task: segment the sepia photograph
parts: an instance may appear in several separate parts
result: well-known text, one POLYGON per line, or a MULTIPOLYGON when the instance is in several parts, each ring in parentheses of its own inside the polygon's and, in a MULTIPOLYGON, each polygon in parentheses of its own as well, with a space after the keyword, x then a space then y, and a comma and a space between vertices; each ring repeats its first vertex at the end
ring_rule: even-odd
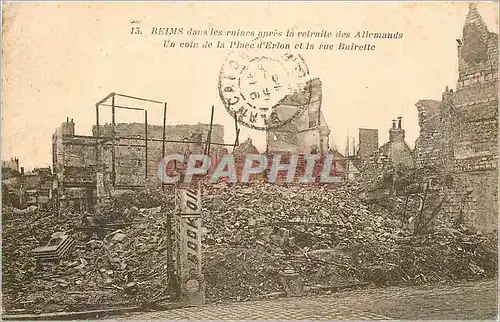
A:
POLYGON ((498 2, 364 1, 339 2, 181 1, 2 1, 2 69, 1 320, 498 320, 498 2))

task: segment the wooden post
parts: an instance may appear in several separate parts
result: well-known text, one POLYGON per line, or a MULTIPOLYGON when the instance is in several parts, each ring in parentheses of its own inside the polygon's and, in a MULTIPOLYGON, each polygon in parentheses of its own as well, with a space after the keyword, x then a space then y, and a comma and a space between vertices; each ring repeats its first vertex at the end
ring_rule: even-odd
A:
POLYGON ((213 121, 214 111, 214 107, 212 104, 211 115, 209 130, 207 138, 207 142, 205 148, 205 155, 210 155, 211 140, 212 132, 213 121))

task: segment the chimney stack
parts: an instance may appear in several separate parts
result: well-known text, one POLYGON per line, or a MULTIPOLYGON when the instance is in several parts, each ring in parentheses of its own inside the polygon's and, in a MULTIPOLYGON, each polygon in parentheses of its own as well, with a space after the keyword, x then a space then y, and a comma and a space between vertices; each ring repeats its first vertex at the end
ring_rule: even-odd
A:
POLYGON ((446 85, 445 90, 442 94, 442 101, 445 102, 452 102, 453 98, 453 89, 449 89, 448 85, 447 87, 446 85))
POLYGON ((402 128, 402 117, 398 117, 397 120, 393 120, 392 123, 392 127, 389 131, 389 141, 392 142, 404 142, 405 136, 405 132, 402 128))
POLYGON ((75 134, 75 124, 73 121, 73 119, 71 119, 71 122, 69 117, 67 117, 67 121, 64 123, 62 123, 62 134, 68 136, 74 136, 75 134))

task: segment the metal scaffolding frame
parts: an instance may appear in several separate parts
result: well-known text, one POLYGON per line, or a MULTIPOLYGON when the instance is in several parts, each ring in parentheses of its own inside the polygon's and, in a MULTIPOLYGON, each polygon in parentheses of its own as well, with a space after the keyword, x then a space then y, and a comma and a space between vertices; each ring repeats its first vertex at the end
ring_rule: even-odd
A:
MULTIPOLYGON (((111 180, 114 187, 116 184, 116 144, 117 146, 116 137, 116 132, 115 128, 116 124, 116 109, 121 109, 143 111, 144 113, 144 129, 145 139, 144 137, 145 145, 133 145, 137 147, 145 147, 145 180, 148 180, 148 120, 147 109, 143 108, 119 105, 115 104, 115 97, 123 97, 144 102, 150 102, 164 105, 164 118, 166 118, 166 102, 162 102, 133 96, 125 95, 113 92, 111 93, 103 99, 96 103, 96 134, 95 136, 97 148, 96 153, 96 163, 100 165, 99 152, 100 126, 99 120, 100 112, 100 107, 111 107, 111 114, 112 124, 111 137, 107 138, 106 139, 111 141, 112 145, 111 180), (110 98, 111 100, 111 104, 105 104, 110 98)), ((163 132, 165 132, 165 125, 163 128, 163 132)), ((133 139, 140 140, 138 137, 133 139)))
MULTIPOLYGON (((111 178, 113 186, 116 186, 116 146, 124 146, 145 147, 145 180, 148 180, 148 142, 162 142, 162 157, 165 158, 166 147, 166 143, 179 143, 183 144, 200 143, 200 141, 173 140, 166 139, 166 122, 167 102, 158 101, 135 96, 128 95, 112 92, 104 98, 99 101, 95 104, 96 112, 96 131, 95 135, 96 155, 96 163, 100 165, 99 145, 110 140, 112 144, 112 170, 111 178), (116 109, 134 110, 139 111, 144 111, 144 138, 130 137, 124 137, 120 136, 119 139, 127 140, 127 139, 140 141, 144 141, 144 145, 134 145, 117 143, 116 130, 115 132, 116 120, 116 109), (148 120, 147 109, 139 107, 119 105, 115 103, 115 97, 121 97, 142 102, 146 102, 163 105, 163 112, 162 139, 148 137, 148 120), (112 130, 111 136, 100 136, 100 107, 110 107, 112 115, 112 130), (109 100, 111 100, 111 104, 108 104, 109 100)), ((234 148, 239 145, 239 135, 240 131, 235 113, 234 115, 236 136, 234 144, 229 144, 217 142, 211 142, 214 112, 214 106, 212 105, 209 129, 206 140, 201 142, 203 144, 205 144, 204 152, 206 155, 210 154, 211 145, 232 147, 234 148)), ((163 182, 162 189, 165 189, 163 182)))

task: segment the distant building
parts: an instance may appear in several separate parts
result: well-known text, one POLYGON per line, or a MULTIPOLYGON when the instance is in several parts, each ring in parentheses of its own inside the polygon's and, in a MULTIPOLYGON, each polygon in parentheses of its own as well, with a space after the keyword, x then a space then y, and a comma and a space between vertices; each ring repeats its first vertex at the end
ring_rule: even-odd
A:
POLYGON ((19 159, 15 158, 11 158, 10 160, 2 161, 2 169, 8 169, 13 170, 18 172, 20 171, 19 164, 19 159))
POLYGON ((7 205, 13 206, 17 208, 23 208, 25 203, 26 193, 21 173, 20 173, 9 168, 3 168, 2 171, 2 204, 7 205))
POLYGON ((52 189, 53 181, 52 172, 50 167, 46 168, 34 168, 33 171, 24 173, 22 177, 23 184, 25 192, 25 204, 28 206, 32 206, 45 207, 49 206, 52 196, 52 189))
MULTIPOLYGON (((9 204, 18 208, 23 208, 29 206, 47 207, 50 203, 52 195, 52 188, 53 180, 51 168, 36 168, 30 172, 25 172, 23 167, 20 167, 20 173, 11 167, 2 168, 2 183, 4 203, 9 204)), ((17 158, 16 162, 11 164, 19 165, 17 158)))

